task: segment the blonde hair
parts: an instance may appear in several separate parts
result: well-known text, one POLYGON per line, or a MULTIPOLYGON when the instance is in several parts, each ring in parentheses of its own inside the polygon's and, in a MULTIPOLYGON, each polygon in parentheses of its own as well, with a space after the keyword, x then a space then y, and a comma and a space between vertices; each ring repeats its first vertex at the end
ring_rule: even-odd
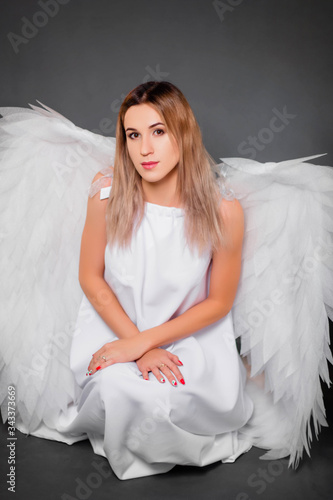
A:
POLYGON ((126 246, 130 243, 133 233, 140 225, 144 212, 144 200, 141 179, 132 162, 128 152, 124 127, 124 118, 127 111, 131 106, 145 103, 151 105, 160 115, 166 125, 167 131, 173 135, 177 142, 179 148, 180 158, 178 166, 178 183, 177 187, 180 201, 185 212, 185 237, 190 248, 197 247, 200 253, 208 247, 214 250, 223 242, 223 223, 219 208, 220 195, 212 170, 214 162, 207 152, 203 144, 200 129, 190 106, 184 96, 178 88, 169 82, 161 82, 148 82, 138 86, 127 95, 121 106, 118 117, 116 133, 116 150, 114 166, 114 178, 106 213, 107 229, 107 240, 112 244, 117 243, 121 246, 126 246))

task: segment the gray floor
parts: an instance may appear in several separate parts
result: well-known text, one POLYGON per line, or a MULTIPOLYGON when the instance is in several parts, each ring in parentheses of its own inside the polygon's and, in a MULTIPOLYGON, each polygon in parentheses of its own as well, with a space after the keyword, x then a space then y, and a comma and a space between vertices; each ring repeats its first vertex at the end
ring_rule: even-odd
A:
POLYGON ((72 500, 77 499, 110 500, 135 499, 156 500, 177 499, 246 500, 265 499, 302 500, 333 499, 333 389, 325 390, 325 400, 330 427, 322 429, 319 441, 313 442, 311 459, 306 456, 296 471, 288 469, 286 460, 272 462, 259 460, 262 451, 254 448, 233 464, 216 464, 202 468, 176 466, 173 470, 166 474, 125 481, 119 481, 111 471, 106 460, 94 454, 88 441, 84 441, 71 446, 61 443, 25 436, 17 431, 16 452, 16 490, 15 495, 7 490, 6 475, 9 471, 6 424, 0 426, 1 447, 0 452, 0 499, 12 498, 16 500, 72 500))

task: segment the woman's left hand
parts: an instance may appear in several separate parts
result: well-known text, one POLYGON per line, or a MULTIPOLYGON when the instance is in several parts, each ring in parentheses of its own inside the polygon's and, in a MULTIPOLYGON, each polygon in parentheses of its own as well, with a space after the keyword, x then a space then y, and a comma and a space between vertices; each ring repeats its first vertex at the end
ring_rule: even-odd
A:
POLYGON ((145 380, 149 380, 148 372, 152 372, 156 379, 161 383, 165 383, 165 378, 169 381, 171 385, 176 387, 177 383, 176 379, 178 379, 180 383, 184 385, 185 383, 183 376, 178 367, 184 365, 179 359, 177 355, 173 354, 167 350, 160 348, 155 348, 145 353, 140 359, 136 360, 137 365, 142 374, 142 375, 145 380))
POLYGON ((120 363, 134 361, 142 356, 145 351, 139 338, 136 336, 128 339, 121 339, 106 343, 103 347, 93 354, 87 371, 87 375, 93 375, 97 371, 116 363, 120 363))

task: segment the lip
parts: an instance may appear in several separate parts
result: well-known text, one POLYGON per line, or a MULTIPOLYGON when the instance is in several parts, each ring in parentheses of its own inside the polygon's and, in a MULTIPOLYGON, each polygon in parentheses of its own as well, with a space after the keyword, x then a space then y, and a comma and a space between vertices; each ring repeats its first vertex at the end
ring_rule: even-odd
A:
POLYGON ((144 168, 149 170, 155 167, 159 162, 158 161, 154 162, 153 161, 149 162, 142 162, 141 164, 143 167, 144 168))

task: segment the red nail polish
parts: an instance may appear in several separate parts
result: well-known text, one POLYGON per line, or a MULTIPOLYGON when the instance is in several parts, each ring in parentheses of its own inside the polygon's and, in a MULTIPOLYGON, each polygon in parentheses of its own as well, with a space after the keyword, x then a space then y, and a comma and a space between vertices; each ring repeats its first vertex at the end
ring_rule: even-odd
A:
POLYGON ((183 363, 179 360, 180 365, 183 366, 183 363))
POLYGON ((96 369, 96 371, 100 370, 101 368, 101 366, 98 366, 96 369))
POLYGON ((149 378, 144 378, 144 380, 149 380, 149 378))
POLYGON ((184 379, 180 379, 180 383, 184 385, 185 385, 185 383, 184 379))

